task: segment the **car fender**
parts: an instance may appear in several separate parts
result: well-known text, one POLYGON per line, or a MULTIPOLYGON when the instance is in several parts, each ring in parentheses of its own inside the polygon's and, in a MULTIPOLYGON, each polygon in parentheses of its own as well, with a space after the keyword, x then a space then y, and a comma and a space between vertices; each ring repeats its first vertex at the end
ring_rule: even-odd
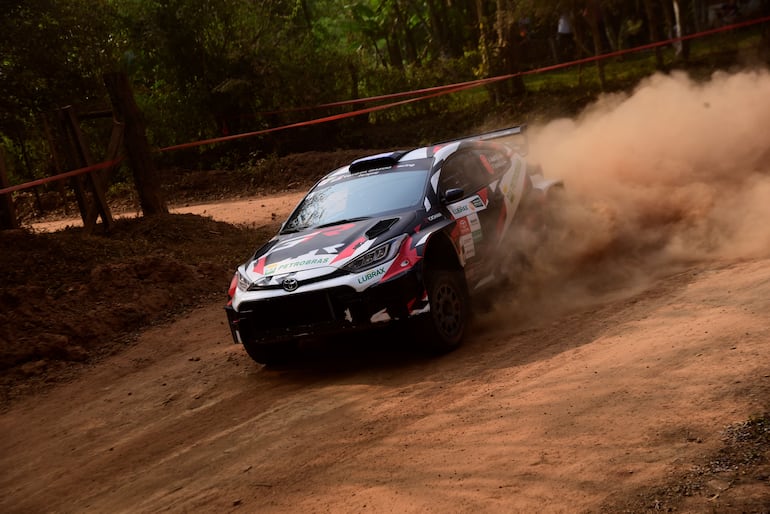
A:
POLYGON ((431 227, 431 231, 422 238, 424 242, 423 256, 426 261, 424 265, 431 265, 438 266, 445 269, 451 269, 462 270, 466 262, 462 257, 460 242, 456 236, 459 232, 456 230, 457 226, 457 220, 450 219, 437 223, 435 227, 431 227), (432 253, 437 251, 443 252, 437 256, 432 253))

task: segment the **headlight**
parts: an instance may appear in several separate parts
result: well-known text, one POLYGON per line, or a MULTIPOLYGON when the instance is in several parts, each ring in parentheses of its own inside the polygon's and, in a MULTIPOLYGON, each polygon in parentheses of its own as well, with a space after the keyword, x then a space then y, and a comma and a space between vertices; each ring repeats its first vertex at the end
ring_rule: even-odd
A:
POLYGON ((387 242, 369 251, 341 268, 351 273, 357 273, 368 269, 393 258, 397 252, 403 239, 403 236, 387 242))
POLYGON ((237 286, 239 290, 243 291, 247 291, 251 284, 251 283, 240 271, 236 271, 237 286))

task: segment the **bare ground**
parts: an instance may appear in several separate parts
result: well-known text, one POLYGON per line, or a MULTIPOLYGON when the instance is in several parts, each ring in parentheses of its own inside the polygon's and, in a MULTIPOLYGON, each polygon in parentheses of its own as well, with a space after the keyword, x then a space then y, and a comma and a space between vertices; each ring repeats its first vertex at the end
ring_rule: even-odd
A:
MULTIPOLYGON (((66 382, 17 398, 0 417, 0 510, 7 512, 185 512, 189 511, 306 512, 642 512, 653 509, 686 512, 767 512, 770 508, 768 401, 770 386, 768 309, 770 305, 770 260, 703 263, 664 277, 641 289, 618 289, 599 283, 591 303, 565 306, 556 288, 553 297, 525 290, 501 296, 492 312, 480 315, 472 339, 457 352, 437 359, 415 352, 409 333, 370 335, 310 348, 284 369, 266 370, 250 361, 241 347, 232 344, 219 299, 145 331, 121 351, 88 364, 66 382)), ((231 223, 253 221, 258 212, 284 216, 297 194, 208 206, 191 206, 231 223)))
POLYGON ((564 203, 564 232, 556 232, 526 274, 514 274, 516 288, 499 294, 491 309, 477 316, 470 339, 457 351, 439 358, 420 354, 408 329, 368 334, 308 347, 283 369, 265 369, 250 361, 241 347, 232 344, 222 308, 232 269, 277 227, 320 162, 331 165, 330 155, 295 156, 278 182, 299 188, 276 196, 255 186, 275 172, 257 169, 251 178, 220 172, 188 175, 170 191, 177 213, 161 219, 124 218, 109 236, 38 224, 35 230, 0 233, 0 393, 0 512, 658 512, 770 513, 770 229, 770 150, 767 139, 770 75, 764 70, 716 76, 698 85, 679 75, 653 77, 630 94, 605 98, 573 120, 557 120, 536 130, 533 149, 549 174, 565 179, 576 201, 564 203), (201 205, 207 184, 222 197, 201 205))

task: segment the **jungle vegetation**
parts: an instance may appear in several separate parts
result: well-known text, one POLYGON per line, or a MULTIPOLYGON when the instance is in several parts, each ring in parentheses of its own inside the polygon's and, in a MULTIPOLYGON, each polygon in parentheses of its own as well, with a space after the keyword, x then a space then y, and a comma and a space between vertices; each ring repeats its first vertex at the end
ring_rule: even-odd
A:
MULTIPOLYGON (((4 0, 0 28, 0 136, 12 182, 51 174, 41 116, 69 104, 83 114, 111 108, 103 80, 103 74, 118 70, 127 73, 147 122, 149 142, 156 147, 257 130, 352 110, 367 104, 310 109, 315 106, 509 74, 655 42, 770 13, 768 0, 739 0, 734 11, 718 2, 699 0, 221 0, 4 0), (556 33, 560 22, 569 24, 570 35, 556 33)), ((254 154, 358 146, 373 148, 399 143, 395 134, 418 140, 461 127, 491 111, 508 110, 523 119, 530 105, 585 103, 602 91, 625 88, 644 75, 660 70, 704 64, 711 71, 718 53, 729 49, 731 66, 742 45, 767 45, 767 23, 743 33, 684 43, 539 76, 516 77, 498 84, 334 123, 333 129, 317 127, 164 156, 165 165, 233 167, 254 154)))

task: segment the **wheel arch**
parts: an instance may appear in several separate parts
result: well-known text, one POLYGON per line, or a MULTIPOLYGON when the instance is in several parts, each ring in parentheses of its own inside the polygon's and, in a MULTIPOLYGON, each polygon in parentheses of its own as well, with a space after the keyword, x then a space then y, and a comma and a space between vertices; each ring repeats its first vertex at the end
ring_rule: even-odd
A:
POLYGON ((462 271, 463 268, 455 246, 450 239, 446 232, 441 231, 432 235, 427 242, 424 256, 423 273, 426 274, 433 270, 458 271, 462 271))

